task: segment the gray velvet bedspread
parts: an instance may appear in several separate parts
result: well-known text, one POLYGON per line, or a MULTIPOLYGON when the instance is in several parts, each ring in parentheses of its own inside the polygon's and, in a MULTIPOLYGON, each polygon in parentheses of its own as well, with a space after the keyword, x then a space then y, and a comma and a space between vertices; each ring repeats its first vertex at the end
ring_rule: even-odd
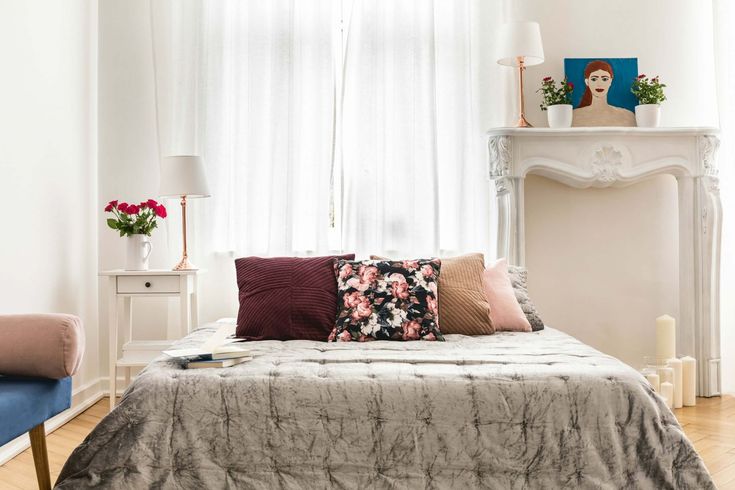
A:
MULTIPOLYGON (((227 369, 183 370, 173 361, 161 357, 148 366, 127 391, 118 407, 105 418, 73 453, 60 474, 56 489, 108 488, 123 489, 174 488, 193 489, 412 488, 496 488, 500 489, 553 488, 714 488, 710 476, 671 412, 634 369, 556 330, 549 328, 534 333, 502 333, 479 337, 447 335, 447 342, 382 342, 329 344, 307 341, 265 341, 248 343, 256 353, 255 360, 227 369)), ((191 333, 180 346, 196 346, 216 329, 215 323, 191 333)))

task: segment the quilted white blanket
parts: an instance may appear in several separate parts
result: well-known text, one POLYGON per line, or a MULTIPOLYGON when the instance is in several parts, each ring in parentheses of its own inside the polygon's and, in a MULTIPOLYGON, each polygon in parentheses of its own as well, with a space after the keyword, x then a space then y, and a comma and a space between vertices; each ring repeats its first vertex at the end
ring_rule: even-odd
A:
MULTIPOLYGON (((531 333, 501 333, 485 337, 447 336, 447 342, 383 342, 330 344, 306 341, 263 341, 248 344, 257 353, 253 361, 227 369, 183 370, 173 361, 161 358, 148 366, 127 391, 119 406, 96 427, 67 461, 55 488, 67 489, 96 488, 261 488, 518 488, 714 488, 709 474, 670 411, 635 370, 554 329, 531 333)), ((181 347, 198 345, 217 328, 215 323, 194 332, 180 343, 181 347)))

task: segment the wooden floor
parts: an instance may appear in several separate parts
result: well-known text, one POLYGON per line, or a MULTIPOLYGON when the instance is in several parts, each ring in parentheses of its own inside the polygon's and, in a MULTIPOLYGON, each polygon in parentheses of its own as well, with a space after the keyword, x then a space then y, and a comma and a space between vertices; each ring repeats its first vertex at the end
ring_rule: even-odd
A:
MULTIPOLYGON (((719 490, 735 490, 735 396, 726 396, 721 398, 697 399, 697 406, 675 410, 675 414, 707 466, 719 490)), ((47 438, 50 465, 51 479, 55 481, 64 463, 71 452, 106 414, 109 406, 108 398, 104 398, 74 419, 52 433, 47 438)), ((30 448, 0 467, 0 490, 37 489, 34 467, 30 448)))

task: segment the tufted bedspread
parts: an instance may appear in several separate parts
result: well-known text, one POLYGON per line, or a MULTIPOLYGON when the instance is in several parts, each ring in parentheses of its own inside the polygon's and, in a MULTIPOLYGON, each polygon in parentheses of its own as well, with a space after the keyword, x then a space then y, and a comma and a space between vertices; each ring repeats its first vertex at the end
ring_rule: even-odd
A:
MULTIPOLYGON (((260 341, 247 344, 256 352, 255 360, 227 369, 183 370, 173 361, 161 358, 151 363, 133 383, 119 404, 72 454, 61 473, 56 489, 106 488, 125 489, 170 488, 197 489, 252 488, 261 489, 344 488, 497 488, 501 489, 554 488, 714 488, 709 474, 670 411, 635 370, 555 329, 529 333, 503 333, 478 337, 447 335, 447 342, 380 342, 331 344, 307 341, 260 341)), ((213 323, 190 334, 180 345, 195 346, 216 330, 213 323)))

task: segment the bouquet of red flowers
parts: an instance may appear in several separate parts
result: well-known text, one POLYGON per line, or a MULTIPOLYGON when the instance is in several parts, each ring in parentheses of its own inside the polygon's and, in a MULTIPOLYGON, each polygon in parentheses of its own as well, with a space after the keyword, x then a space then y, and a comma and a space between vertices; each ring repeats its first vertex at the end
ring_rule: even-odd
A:
POLYGON ((124 202, 120 203, 116 200, 109 202, 104 209, 105 212, 112 213, 114 218, 107 218, 107 225, 111 228, 118 231, 121 237, 139 234, 150 236, 152 232, 157 226, 157 218, 166 219, 167 213, 165 206, 152 199, 148 200, 139 204, 129 204, 124 202))

